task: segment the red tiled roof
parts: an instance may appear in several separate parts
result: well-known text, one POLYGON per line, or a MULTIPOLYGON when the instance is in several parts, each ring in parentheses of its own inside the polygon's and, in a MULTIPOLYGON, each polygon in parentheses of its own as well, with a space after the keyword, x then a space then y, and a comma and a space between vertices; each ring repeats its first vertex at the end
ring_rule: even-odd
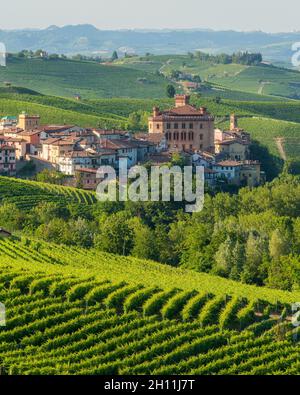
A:
POLYGON ((204 115, 203 111, 201 111, 195 107, 189 104, 186 104, 186 105, 175 108, 169 109, 171 110, 162 111, 161 113, 165 115, 178 115, 185 116, 183 115, 192 116, 202 116, 204 115))
POLYGON ((225 160, 226 161, 222 161, 215 164, 215 166, 232 167, 237 167, 241 165, 243 163, 239 161, 225 160))

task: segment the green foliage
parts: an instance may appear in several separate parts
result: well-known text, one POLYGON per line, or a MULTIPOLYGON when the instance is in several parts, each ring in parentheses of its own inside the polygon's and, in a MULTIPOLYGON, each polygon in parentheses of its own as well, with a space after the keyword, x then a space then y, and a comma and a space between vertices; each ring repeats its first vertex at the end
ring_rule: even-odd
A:
POLYGON ((175 96, 176 92, 176 90, 174 86, 170 84, 168 85, 167 85, 166 89, 167 97, 172 98, 175 96))

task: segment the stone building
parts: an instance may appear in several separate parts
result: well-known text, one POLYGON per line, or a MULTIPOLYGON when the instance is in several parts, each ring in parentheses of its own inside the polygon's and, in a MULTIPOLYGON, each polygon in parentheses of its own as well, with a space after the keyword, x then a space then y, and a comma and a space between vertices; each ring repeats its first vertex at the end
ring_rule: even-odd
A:
POLYGON ((38 115, 29 115, 25 112, 22 112, 19 116, 18 123, 17 127, 24 130, 25 131, 35 129, 40 127, 40 116, 38 115))
POLYGON ((153 114, 149 119, 149 133, 164 133, 169 151, 197 151, 199 150, 214 151, 214 117, 203 107, 197 108, 189 103, 190 96, 186 95, 175 95, 175 107, 165 111, 160 111, 158 107, 153 107, 153 114))

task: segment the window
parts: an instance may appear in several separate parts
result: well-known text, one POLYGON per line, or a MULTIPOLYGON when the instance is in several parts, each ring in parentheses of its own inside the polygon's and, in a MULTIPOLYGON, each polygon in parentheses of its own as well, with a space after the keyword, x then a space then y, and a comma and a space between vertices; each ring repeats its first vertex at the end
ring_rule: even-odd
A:
POLYGON ((157 124, 156 127, 158 129, 160 129, 160 124, 157 124))
POLYGON ((189 129, 193 129, 194 125, 195 124, 191 123, 189 125, 189 129))
POLYGON ((200 124, 200 129, 203 129, 203 124, 200 124))
POLYGON ((171 128, 171 124, 169 123, 167 123, 166 128, 169 129, 171 128))
POLYGON ((203 134, 200 134, 200 140, 203 140, 203 134))
POLYGON ((178 129, 178 123, 174 123, 174 129, 178 129))
POLYGON ((200 144, 200 149, 203 149, 203 144, 200 144))
POLYGON ((182 123, 182 129, 186 129, 186 124, 184 123, 182 123))

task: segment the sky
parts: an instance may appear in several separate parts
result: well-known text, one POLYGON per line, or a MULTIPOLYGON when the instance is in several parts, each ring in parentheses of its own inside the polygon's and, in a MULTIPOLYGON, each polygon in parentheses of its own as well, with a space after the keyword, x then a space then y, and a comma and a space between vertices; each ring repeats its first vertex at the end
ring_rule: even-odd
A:
POLYGON ((231 30, 248 31, 259 30, 267 32, 281 32, 300 31, 300 0, 294 0, 198 0, 50 0, 0 0, 1 13, 6 16, 1 18, 0 29, 43 28, 53 25, 61 26, 73 24, 91 24, 100 29, 158 29, 207 28, 217 30, 231 30))

